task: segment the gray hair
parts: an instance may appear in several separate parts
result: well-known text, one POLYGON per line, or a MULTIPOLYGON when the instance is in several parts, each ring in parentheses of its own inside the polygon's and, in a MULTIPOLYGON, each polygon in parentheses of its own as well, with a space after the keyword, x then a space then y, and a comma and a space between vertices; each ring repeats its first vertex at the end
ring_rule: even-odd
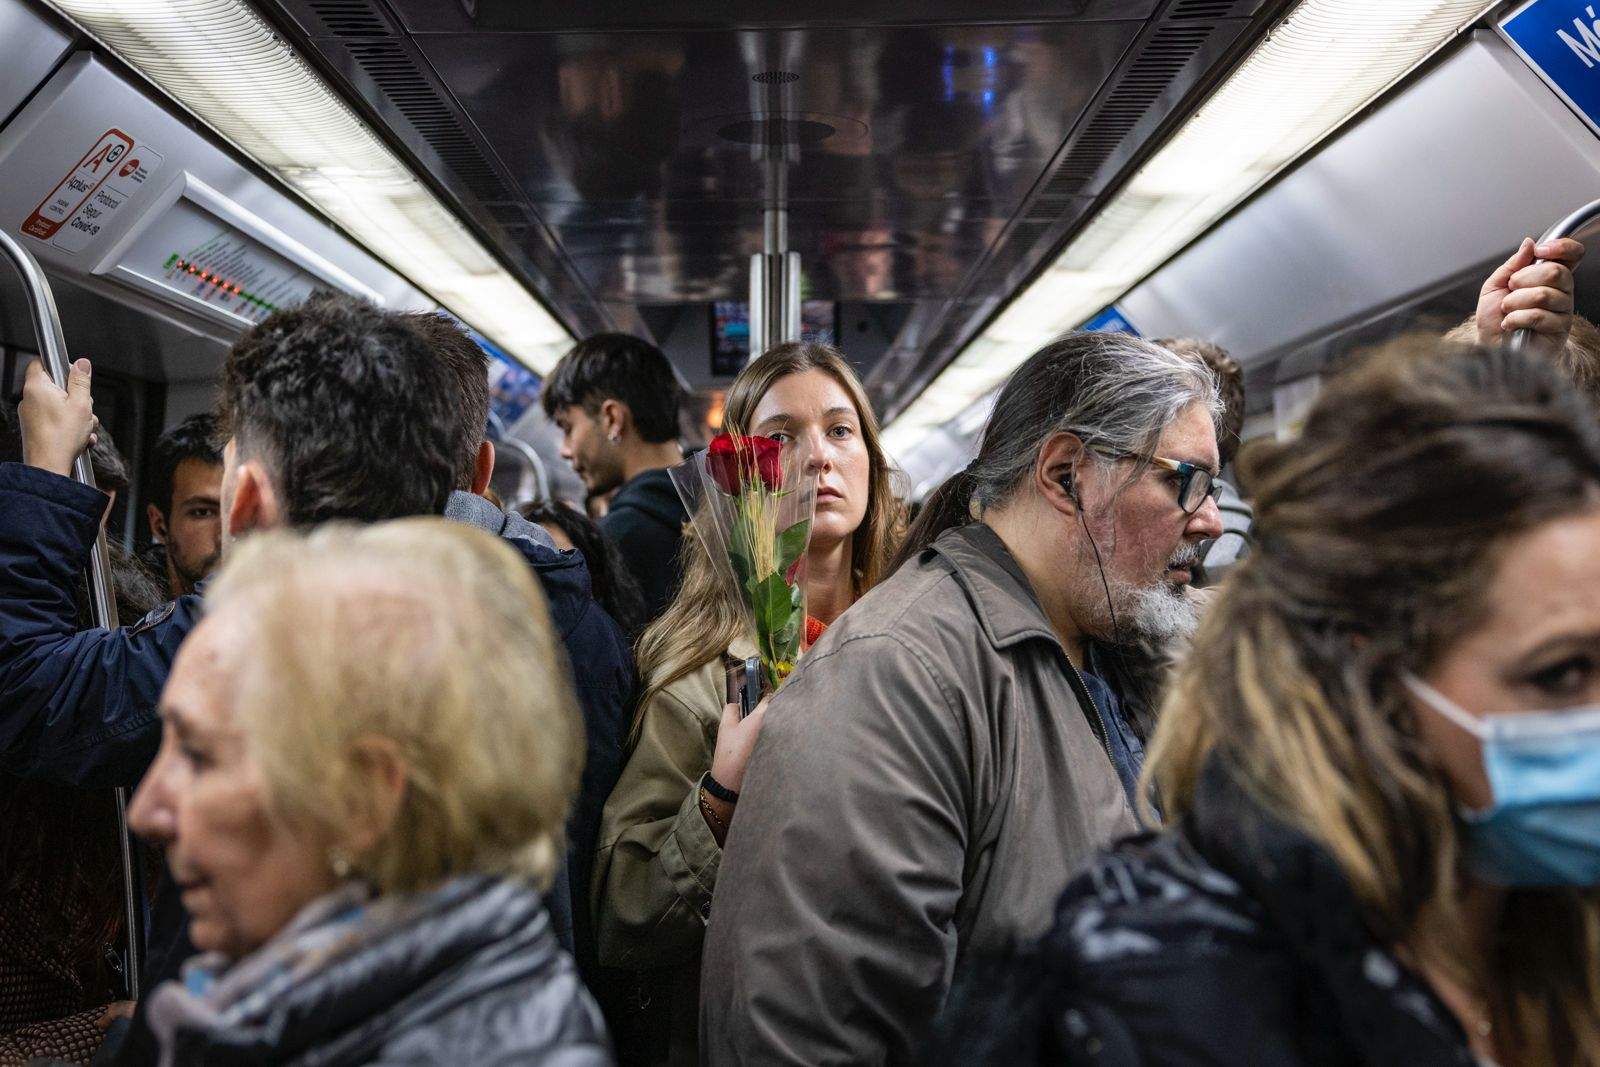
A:
POLYGON ((1073 433, 1095 452, 1138 459, 1130 481, 1147 466, 1164 428, 1187 407, 1200 402, 1216 421, 1223 411, 1217 383, 1211 369, 1197 357, 1180 354, 1128 334, 1075 332, 1062 337, 1034 354, 1011 375, 1000 393, 986 426, 978 456, 964 471, 945 482, 927 501, 897 563, 916 555, 946 529, 968 521, 970 509, 985 509, 1005 503, 1027 482, 1044 441, 1059 433, 1073 433))

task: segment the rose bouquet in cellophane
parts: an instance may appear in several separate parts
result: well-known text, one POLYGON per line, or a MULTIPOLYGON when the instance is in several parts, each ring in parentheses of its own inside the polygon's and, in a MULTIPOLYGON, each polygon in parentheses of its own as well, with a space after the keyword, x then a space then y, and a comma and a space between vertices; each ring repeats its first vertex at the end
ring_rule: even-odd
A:
POLYGON ((694 532, 746 611, 750 638, 759 655, 766 688, 775 690, 792 670, 806 640, 806 613, 803 581, 815 503, 817 481, 797 447, 787 449, 771 438, 724 433, 669 473, 689 512, 694 532))

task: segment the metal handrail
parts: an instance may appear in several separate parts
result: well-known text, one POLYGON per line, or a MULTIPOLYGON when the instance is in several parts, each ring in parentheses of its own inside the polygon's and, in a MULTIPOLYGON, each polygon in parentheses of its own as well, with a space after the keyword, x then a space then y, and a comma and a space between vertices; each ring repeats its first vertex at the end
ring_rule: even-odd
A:
MULTIPOLYGON (((60 388, 67 389, 69 369, 61 321, 48 280, 32 255, 10 234, 0 229, 0 251, 11 262, 23 284, 41 357, 49 374, 60 388)), ((119 787, 115 791, 126 909, 126 984, 130 999, 138 999, 142 944, 143 910, 136 894, 134 848, 128 825, 126 790, 119 787)), ((106 536, 102 525, 91 554, 89 592, 95 623, 102 628, 115 629, 118 621, 106 536)), ((96 485, 87 450, 74 459, 73 479, 93 489, 96 485)))
MULTIPOLYGON (((1595 200, 1573 212, 1555 224, 1539 238, 1538 244, 1542 245, 1556 239, 1570 237, 1585 230, 1591 225, 1600 220, 1600 200, 1595 200)), ((1534 336, 1534 331, 1525 328, 1514 331, 1509 342, 1510 350, 1519 353, 1525 351, 1534 336)))
MULTIPOLYGON (((546 468, 541 456, 531 445, 517 438, 506 436, 499 439, 498 445, 516 455, 527 465, 532 475, 534 484, 532 500, 543 502, 550 499, 550 483, 546 468)), ((521 501, 507 501, 508 505, 521 501)))

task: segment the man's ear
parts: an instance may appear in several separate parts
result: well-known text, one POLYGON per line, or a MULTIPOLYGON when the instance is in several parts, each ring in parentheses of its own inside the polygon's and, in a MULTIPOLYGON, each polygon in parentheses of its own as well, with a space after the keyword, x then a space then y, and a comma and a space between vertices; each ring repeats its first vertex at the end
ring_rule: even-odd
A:
POLYGON ((597 421, 608 442, 616 444, 627 429, 631 418, 631 412, 625 403, 613 397, 602 401, 599 409, 597 421))
POLYGON ((1064 514, 1074 514, 1081 509, 1082 475, 1087 467, 1087 452, 1078 436, 1067 431, 1050 436, 1041 447, 1034 466, 1035 488, 1052 508, 1064 514))
POLYGON ((495 448, 492 442, 486 439, 480 445, 476 456, 470 491, 476 495, 482 495, 491 482, 496 456, 495 448))
POLYGON ((241 463, 238 471, 236 487, 228 517, 228 532, 235 537, 257 530, 269 529, 283 525, 285 518, 279 498, 263 467, 254 460, 241 463))
POLYGON ((166 518, 158 507, 154 504, 147 504, 147 520, 151 533, 153 542, 157 544, 165 544, 167 537, 167 523, 166 518))

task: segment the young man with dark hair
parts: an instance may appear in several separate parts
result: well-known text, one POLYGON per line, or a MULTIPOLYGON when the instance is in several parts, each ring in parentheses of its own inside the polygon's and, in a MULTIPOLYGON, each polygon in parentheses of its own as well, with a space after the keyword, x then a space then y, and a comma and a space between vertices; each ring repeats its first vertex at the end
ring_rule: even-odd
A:
POLYGON ((584 339, 562 358, 545 381, 541 397, 543 409, 563 432, 562 455, 582 478, 591 497, 615 491, 599 527, 614 544, 645 594, 647 621, 659 616, 674 596, 678 580, 678 554, 687 514, 665 470, 681 461, 679 416, 685 394, 667 357, 656 347, 629 334, 603 333, 584 339))
MULTIPOLYGON (((410 515, 453 513, 466 436, 456 398, 461 381, 409 318, 347 297, 321 296, 267 318, 233 346, 224 369, 218 422, 226 438, 221 497, 223 545, 254 530, 338 520, 369 522, 410 515)), ((70 589, 87 561, 105 496, 69 480, 70 467, 94 427, 88 362, 78 360, 65 393, 39 371, 30 371, 22 407, 23 464, 0 464, 0 737, 0 771, 79 785, 135 785, 154 756, 161 732, 156 703, 177 649, 198 618, 200 599, 185 595, 128 628, 74 632, 70 589)), ((524 555, 540 579, 570 659, 584 671, 578 695, 586 717, 607 721, 625 716, 632 698, 633 667, 624 637, 591 597, 582 557, 557 552, 543 531, 527 523, 497 531, 524 555)), ((157 896, 145 969, 147 983, 171 976, 188 953, 181 909, 169 878, 157 896)), ((156 797, 147 803, 142 831, 160 841, 168 812, 156 797)), ((564 890, 552 912, 566 910, 564 890)))
POLYGON ((156 550, 148 558, 165 576, 170 596, 176 597, 194 592, 198 584, 216 568, 221 552, 220 500, 223 463, 217 444, 217 422, 212 414, 196 414, 164 433, 157 441, 153 451, 151 483, 146 513, 156 550))

